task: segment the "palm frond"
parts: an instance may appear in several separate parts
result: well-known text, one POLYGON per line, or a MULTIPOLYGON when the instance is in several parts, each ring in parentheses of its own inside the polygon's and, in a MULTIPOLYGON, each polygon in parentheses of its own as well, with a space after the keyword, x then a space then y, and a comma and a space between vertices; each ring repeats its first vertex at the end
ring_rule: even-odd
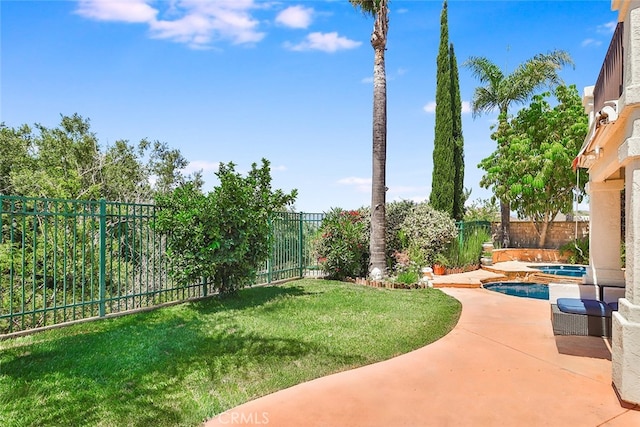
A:
POLYGON ((505 77, 498 66, 485 57, 471 57, 463 63, 463 66, 471 70, 473 76, 477 78, 482 83, 490 83, 495 86, 496 82, 500 81, 505 77))
POLYGON ((365 15, 375 16, 378 10, 379 10, 380 0, 348 0, 356 9, 360 9, 365 15))

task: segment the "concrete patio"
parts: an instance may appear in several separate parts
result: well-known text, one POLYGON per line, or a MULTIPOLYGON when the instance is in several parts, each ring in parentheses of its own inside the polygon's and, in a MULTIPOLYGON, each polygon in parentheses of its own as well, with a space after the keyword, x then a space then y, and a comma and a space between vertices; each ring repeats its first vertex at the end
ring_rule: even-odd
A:
POLYGON ((461 317, 455 329, 438 341, 410 353, 379 363, 317 379, 255 400, 230 410, 207 422, 206 426, 231 425, 269 425, 281 427, 318 426, 517 426, 640 426, 640 412, 638 407, 625 407, 619 400, 611 383, 611 358, 610 343, 605 339, 593 337, 553 337, 548 301, 513 297, 481 289, 448 288, 442 290, 462 302, 463 308, 461 317))

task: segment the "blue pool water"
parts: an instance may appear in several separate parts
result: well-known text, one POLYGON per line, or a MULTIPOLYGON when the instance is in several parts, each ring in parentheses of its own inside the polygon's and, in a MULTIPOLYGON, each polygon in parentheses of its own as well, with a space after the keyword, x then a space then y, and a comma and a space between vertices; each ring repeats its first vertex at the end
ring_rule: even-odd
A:
POLYGON ((586 266, 570 265, 548 265, 546 266, 532 266, 532 268, 538 269, 544 273, 562 276, 575 277, 582 277, 586 272, 586 266))
POLYGON ((509 295, 521 297, 540 299, 549 299, 548 285, 534 283, 512 282, 496 282, 483 285, 484 288, 509 295))

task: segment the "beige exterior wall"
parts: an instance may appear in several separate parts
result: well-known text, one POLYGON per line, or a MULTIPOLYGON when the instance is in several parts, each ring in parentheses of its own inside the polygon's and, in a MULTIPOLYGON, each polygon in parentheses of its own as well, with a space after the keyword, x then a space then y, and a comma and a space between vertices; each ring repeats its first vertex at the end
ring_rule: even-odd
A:
POLYGON ((624 286, 624 297, 619 299, 619 311, 614 312, 612 322, 612 375, 613 383, 623 401, 640 405, 640 0, 612 0, 612 8, 619 12, 619 22, 623 22, 624 76, 622 94, 618 100, 613 119, 602 123, 600 112, 593 111, 592 87, 585 90, 584 104, 590 117, 590 133, 581 151, 580 166, 588 168, 590 179, 590 263, 587 283, 610 284, 620 284, 624 286), (625 216, 626 270, 622 272, 612 255, 619 243, 620 229, 620 211, 611 205, 618 205, 621 188, 625 189, 625 216))

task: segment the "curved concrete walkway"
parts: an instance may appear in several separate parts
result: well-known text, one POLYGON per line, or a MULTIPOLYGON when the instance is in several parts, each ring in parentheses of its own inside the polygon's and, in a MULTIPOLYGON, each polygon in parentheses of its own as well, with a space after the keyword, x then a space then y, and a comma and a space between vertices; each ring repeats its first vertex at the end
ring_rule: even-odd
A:
POLYGON ((254 425, 285 427, 320 426, 334 427, 420 426, 640 426, 640 413, 637 408, 622 407, 611 384, 611 364, 607 341, 593 337, 553 337, 547 301, 513 297, 481 289, 444 289, 463 303, 462 317, 453 331, 439 341, 407 354, 382 362, 310 381, 241 405, 207 422, 205 426, 254 425))

